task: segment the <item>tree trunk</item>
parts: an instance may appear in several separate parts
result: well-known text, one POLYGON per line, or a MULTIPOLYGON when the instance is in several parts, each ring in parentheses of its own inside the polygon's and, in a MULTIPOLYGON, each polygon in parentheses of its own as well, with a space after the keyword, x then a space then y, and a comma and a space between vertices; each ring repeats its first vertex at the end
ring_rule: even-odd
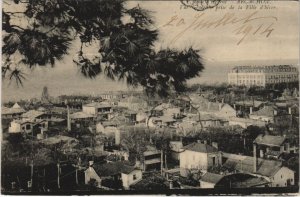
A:
POLYGON ((75 170, 76 174, 76 183, 78 186, 78 166, 76 166, 76 172, 75 170))
POLYGON ((163 175, 163 150, 161 150, 161 175, 163 175))
POLYGON ((164 156, 165 160, 165 169, 168 169, 167 162, 167 155, 166 152, 164 156))

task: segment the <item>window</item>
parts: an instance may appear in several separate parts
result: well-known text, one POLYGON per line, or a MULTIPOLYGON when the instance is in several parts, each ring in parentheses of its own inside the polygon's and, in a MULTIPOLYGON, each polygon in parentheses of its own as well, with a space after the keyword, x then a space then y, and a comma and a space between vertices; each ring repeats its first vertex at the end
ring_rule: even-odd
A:
POLYGON ((29 124, 27 125, 26 126, 26 130, 27 130, 31 129, 31 125, 29 124))
POLYGON ((133 175, 133 180, 136 180, 137 178, 136 174, 133 175))

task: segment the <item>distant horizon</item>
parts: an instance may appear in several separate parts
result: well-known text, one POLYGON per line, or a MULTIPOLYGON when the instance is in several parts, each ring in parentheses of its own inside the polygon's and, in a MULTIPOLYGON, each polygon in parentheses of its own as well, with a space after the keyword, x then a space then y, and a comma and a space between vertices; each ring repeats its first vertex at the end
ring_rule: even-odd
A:
MULTIPOLYGON (((14 101, 18 101, 22 99, 26 100, 34 98, 40 98, 41 96, 43 87, 47 85, 50 96, 56 97, 60 95, 97 95, 108 92, 143 90, 139 88, 128 87, 125 82, 112 81, 103 76, 100 76, 95 79, 88 79, 81 76, 76 73, 76 68, 73 69, 73 72, 62 72, 64 71, 57 72, 54 68, 46 70, 39 68, 39 71, 32 71, 31 75, 36 76, 36 77, 25 80, 23 87, 17 87, 12 82, 9 86, 7 81, 2 82, 2 102, 14 101), (73 83, 73 80, 81 80, 82 83, 73 83)), ((255 62, 262 66, 269 62, 277 61, 279 65, 291 65, 299 68, 299 62, 296 63, 297 60, 282 60, 248 61, 233 61, 215 62, 205 61, 205 69, 200 73, 200 77, 193 78, 187 82, 187 85, 198 84, 208 84, 210 85, 223 83, 227 83, 227 72, 233 67, 239 65, 248 65, 255 62)))

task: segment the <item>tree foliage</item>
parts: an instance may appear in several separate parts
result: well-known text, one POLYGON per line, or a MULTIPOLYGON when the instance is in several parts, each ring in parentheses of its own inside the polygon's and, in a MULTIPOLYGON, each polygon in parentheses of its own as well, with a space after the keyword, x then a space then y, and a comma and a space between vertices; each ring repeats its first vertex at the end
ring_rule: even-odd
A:
POLYGON ((126 8, 124 0, 16 0, 12 1, 6 0, 4 8, 18 4, 22 4, 25 9, 21 12, 9 12, 3 9, 2 24, 4 34, 2 51, 7 63, 2 66, 3 77, 15 78, 17 82, 22 84, 22 75, 16 75, 16 71, 22 74, 22 66, 29 66, 29 67, 50 65, 54 66, 56 62, 62 59, 70 50, 70 44, 77 40, 81 40, 77 55, 73 60, 83 75, 90 78, 94 78, 102 73, 111 79, 124 81, 133 86, 142 86, 148 94, 157 93, 161 96, 166 96, 170 90, 185 91, 186 80, 198 76, 203 69, 203 63, 198 51, 191 47, 184 50, 168 49, 155 50, 154 44, 159 34, 158 30, 153 28, 154 24, 149 11, 142 8, 138 5, 132 8, 126 8), (15 18, 27 19, 27 26, 14 23, 15 18), (84 48, 92 47, 96 45, 92 56, 84 53, 84 48), (11 62, 12 57, 18 54, 22 59, 18 62, 11 62))

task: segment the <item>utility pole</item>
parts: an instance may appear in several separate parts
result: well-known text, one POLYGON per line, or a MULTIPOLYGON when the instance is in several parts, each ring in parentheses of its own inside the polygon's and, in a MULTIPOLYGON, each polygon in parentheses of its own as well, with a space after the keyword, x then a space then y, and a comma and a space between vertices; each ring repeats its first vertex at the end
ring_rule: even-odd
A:
POLYGON ((33 160, 32 158, 31 165, 31 189, 33 185, 33 160))
POLYGON ((163 150, 161 148, 161 175, 163 175, 163 150))
POLYGON ((76 184, 78 185, 79 184, 78 177, 78 170, 81 169, 81 160, 79 156, 78 161, 76 166, 75 164, 76 172, 75 170, 76 176, 76 184))
POLYGON ((57 179, 58 189, 60 189, 60 164, 58 161, 57 166, 57 172, 58 174, 57 179))

